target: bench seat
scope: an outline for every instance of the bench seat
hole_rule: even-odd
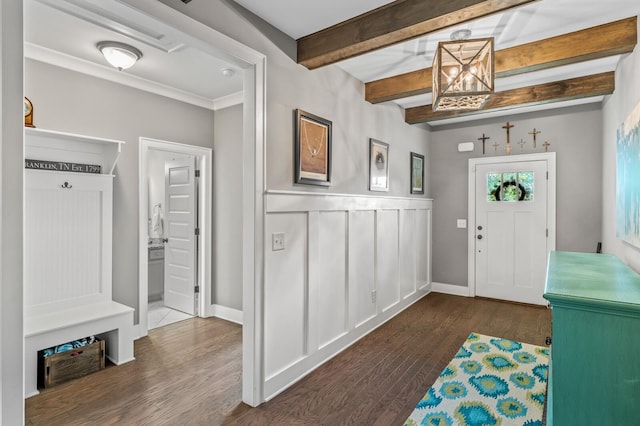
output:
[[[26,315],[24,319],[25,350],[24,357],[25,381],[25,398],[38,394],[37,385],[37,352],[41,350],[85,337],[95,335],[106,341],[106,357],[115,364],[119,365],[134,360],[133,341],[133,317],[134,309],[125,305],[112,301],[103,301],[95,303],[82,305],[59,311],[37,315]]]

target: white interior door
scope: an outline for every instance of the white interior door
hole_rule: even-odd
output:
[[[547,160],[533,161],[507,162],[476,165],[475,192],[476,205],[475,228],[475,261],[476,295],[533,304],[546,304],[543,298],[548,248],[548,228],[547,207],[548,187]]]
[[[167,241],[165,245],[165,279],[164,302],[166,306],[195,316],[195,296],[196,274],[195,262],[196,250],[196,240],[195,236],[196,222],[195,158],[193,155],[186,157],[165,162],[165,200],[166,212],[165,216]]]

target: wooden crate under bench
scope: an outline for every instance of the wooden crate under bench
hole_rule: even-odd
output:
[[[48,388],[55,385],[90,374],[105,368],[105,340],[96,340],[95,342],[85,346],[76,348],[63,352],[50,355],[45,358],[44,351],[38,351],[38,386],[42,388]]]

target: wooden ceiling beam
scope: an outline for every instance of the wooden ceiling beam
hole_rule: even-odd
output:
[[[492,110],[505,109],[543,104],[589,97],[606,95],[613,93],[615,86],[615,75],[613,71],[594,75],[532,86],[494,93],[482,109],[470,111],[432,111],[432,105],[409,108],[405,110],[405,121],[410,124],[417,124],[486,112]]]
[[[637,41],[637,16],[575,32],[496,51],[495,56],[495,77],[499,78],[529,72],[625,53],[633,51]],[[428,68],[374,81],[365,84],[365,99],[372,103],[377,103],[431,92],[432,80],[432,68]]]
[[[297,61],[311,70],[408,40],[455,25],[523,5],[538,0],[430,0],[399,0],[297,40]]]

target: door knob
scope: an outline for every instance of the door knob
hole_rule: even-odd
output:
[[[484,237],[482,235],[478,235],[477,238],[479,240],[480,240]]]

